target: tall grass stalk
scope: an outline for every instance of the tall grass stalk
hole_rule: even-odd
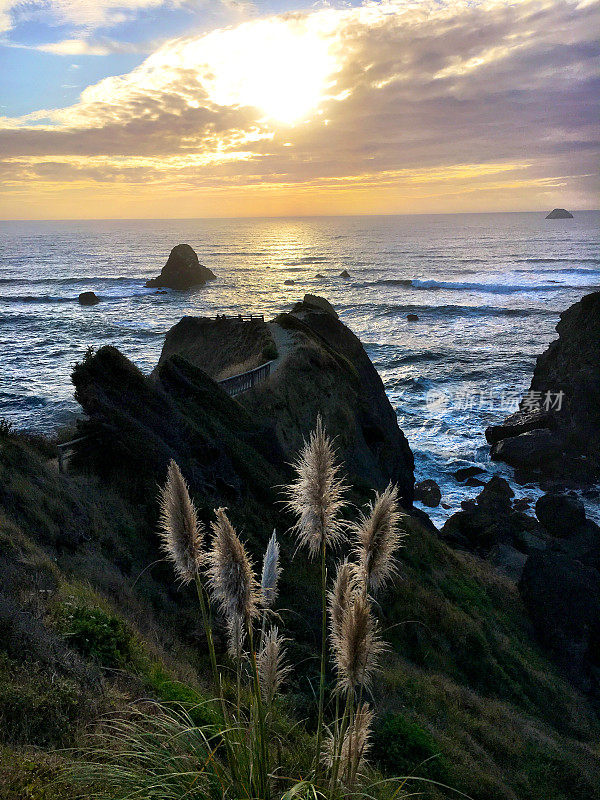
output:
[[[157,705],[147,714],[137,709],[121,719],[112,719],[100,730],[100,745],[88,753],[79,773],[87,779],[105,781],[106,796],[116,800],[201,800],[265,800],[307,798],[329,800],[368,799],[363,773],[373,715],[362,696],[370,689],[384,646],[372,611],[370,592],[380,591],[398,571],[397,552],[403,537],[396,489],[391,486],[378,494],[351,529],[343,520],[345,486],[332,444],[319,417],[295,464],[296,477],[288,491],[288,507],[296,516],[294,530],[299,547],[306,547],[310,557],[320,557],[321,642],[319,692],[312,775],[296,780],[282,776],[279,740],[275,737],[276,708],[282,685],[291,670],[284,659],[284,638],[275,626],[266,631],[267,616],[274,613],[280,569],[280,550],[274,531],[267,545],[259,584],[250,558],[224,508],[215,509],[210,546],[181,472],[173,461],[169,466],[167,480],[161,491],[160,537],[162,549],[173,563],[179,583],[195,583],[222,723],[211,726],[195,726],[189,710]],[[230,711],[217,658],[213,628],[213,609],[219,609],[228,633],[228,652],[234,664],[236,684],[235,712]],[[349,529],[353,535],[352,556],[340,562],[332,586],[328,586],[327,558],[330,551],[341,542]],[[325,684],[328,654],[335,672],[335,715],[327,726],[325,719]],[[277,744],[278,761],[271,772],[272,742]],[[400,798],[400,785],[389,797]],[[257,649],[255,630],[261,620]]]

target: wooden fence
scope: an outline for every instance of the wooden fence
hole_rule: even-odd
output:
[[[243,373],[229,377],[219,381],[219,385],[232,397],[248,390],[269,377],[271,368],[272,360],[258,367]]]

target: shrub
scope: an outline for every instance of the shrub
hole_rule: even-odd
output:
[[[278,350],[274,342],[270,342],[264,346],[262,351],[262,355],[265,360],[274,360],[278,358]]]
[[[62,607],[63,614],[60,624],[63,635],[73,649],[86,658],[90,658],[102,666],[108,668],[117,668],[126,666],[131,660],[131,634],[122,620],[108,614],[100,608],[90,608],[77,606],[67,602]]]
[[[373,741],[373,756],[385,769],[397,774],[422,776],[442,782],[447,780],[447,764],[444,758],[440,756],[440,750],[431,734],[417,724],[407,719],[402,714],[389,712],[381,721]]]

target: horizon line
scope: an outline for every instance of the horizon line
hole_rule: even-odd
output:
[[[549,214],[552,210],[537,210],[501,211],[471,211],[437,212],[387,213],[374,214],[370,213],[360,214],[293,214],[271,215],[223,216],[156,217],[92,217],[70,218],[6,218],[0,219],[0,223],[43,222],[89,222],[112,221],[180,221],[203,220],[245,220],[278,219],[361,218],[431,216],[449,216],[517,214]],[[584,209],[575,209],[570,212],[574,214],[583,213],[600,212],[600,208],[586,208]]]

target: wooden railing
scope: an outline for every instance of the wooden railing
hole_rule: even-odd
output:
[[[58,453],[58,462],[59,472],[62,473],[65,471],[65,462],[68,457],[69,452],[75,444],[91,437],[87,435],[57,445]]]
[[[225,392],[233,397],[251,388],[269,377],[271,368],[272,360],[258,367],[243,373],[226,378],[218,382]]]

